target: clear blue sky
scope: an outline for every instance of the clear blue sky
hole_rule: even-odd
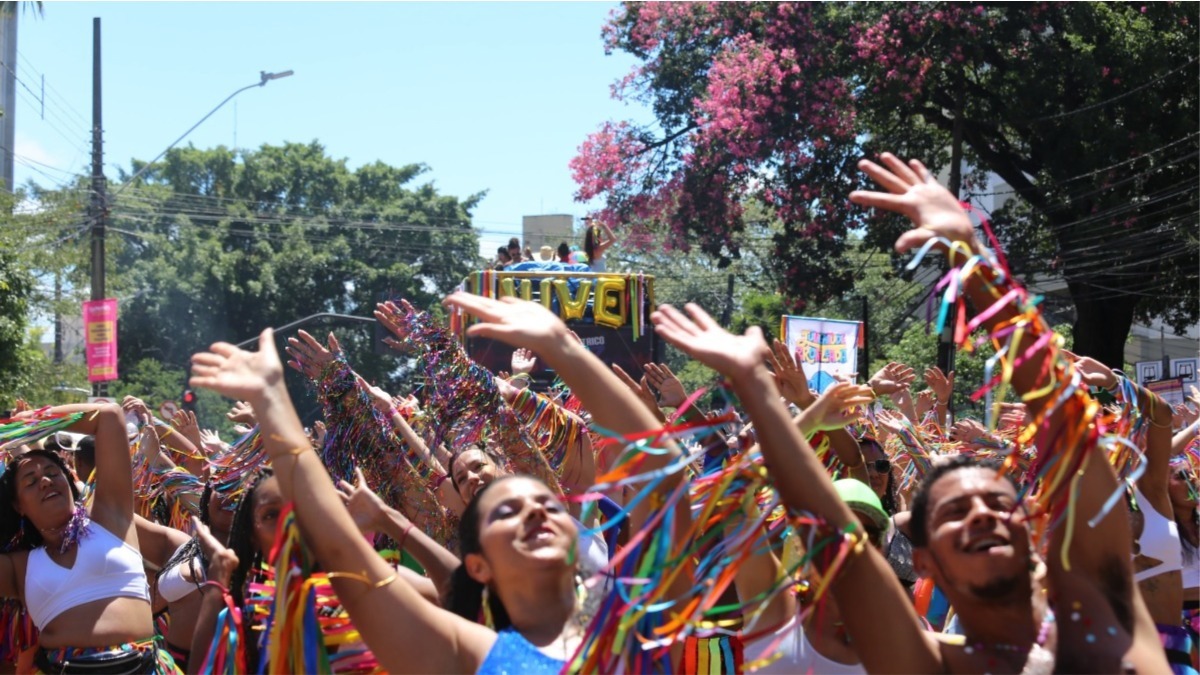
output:
[[[22,12],[19,27],[19,80],[16,116],[16,183],[32,179],[44,185],[66,180],[68,173],[88,173],[91,115],[92,17],[101,17],[106,172],[111,179],[134,158],[150,160],[236,88],[258,81],[259,71],[295,70],[295,76],[244,92],[232,101],[187,138],[198,147],[233,146],[251,148],[267,143],[320,141],[331,156],[347,158],[351,167],[378,160],[397,165],[420,162],[432,168],[424,177],[444,193],[463,197],[485,189],[489,193],[473,214],[485,252],[520,231],[521,216],[544,213],[586,214],[587,205],[576,203],[568,163],[585,137],[606,119],[648,119],[648,111],[610,100],[609,85],[630,70],[635,61],[625,54],[604,55],[600,32],[613,3],[158,3],[45,2],[44,17]],[[43,74],[46,82],[45,121],[38,102]]]

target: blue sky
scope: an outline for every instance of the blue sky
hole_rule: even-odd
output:
[[[650,119],[648,111],[611,100],[608,86],[631,69],[635,60],[624,54],[604,55],[600,32],[613,3],[167,3],[163,2],[105,3],[47,2],[43,18],[24,11],[19,25],[19,82],[16,116],[16,181],[52,184],[90,170],[88,150],[91,115],[92,17],[102,18],[103,103],[106,173],[111,179],[134,158],[150,160],[236,88],[257,82],[259,71],[295,70],[295,76],[243,92],[186,139],[200,148],[234,144],[247,149],[268,143],[320,141],[332,156],[347,158],[351,167],[378,160],[397,165],[420,162],[432,168],[422,179],[433,181],[441,192],[462,197],[485,189],[489,193],[473,214],[486,252],[520,231],[521,216],[545,213],[586,214],[587,205],[574,202],[575,187],[567,165],[585,136],[607,119]],[[44,121],[40,104],[43,74],[46,85]]]

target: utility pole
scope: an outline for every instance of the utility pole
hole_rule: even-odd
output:
[[[870,319],[868,299],[864,294],[861,298],[861,316],[863,336],[863,362],[859,364],[858,370],[860,374],[860,381],[866,383],[871,376],[870,369]]]
[[[723,308],[721,323],[723,327],[727,329],[731,328],[734,294],[734,287],[735,279],[734,274],[730,273],[727,278],[727,290],[724,309]]]
[[[101,82],[101,20],[97,16],[93,21],[93,117],[92,140],[92,192],[89,213],[91,221],[92,243],[91,270],[91,298],[94,302],[106,298],[105,279],[105,242],[107,219],[106,179],[103,172]],[[107,396],[107,382],[96,382],[92,385],[94,397]]]
[[[16,87],[17,51],[17,24],[18,18],[17,3],[4,3],[0,13],[0,73],[0,111],[4,115],[0,120],[0,150],[2,157],[0,164],[0,178],[4,181],[3,190],[10,194],[14,192],[14,166]]]

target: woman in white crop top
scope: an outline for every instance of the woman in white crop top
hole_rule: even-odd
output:
[[[13,552],[0,555],[0,596],[21,599],[39,631],[38,669],[47,672],[73,673],[98,663],[106,664],[105,672],[177,672],[166,651],[157,649],[148,586],[133,519],[133,497],[130,449],[123,410],[117,406],[89,404],[56,407],[43,414],[56,415],[86,413],[67,430],[95,436],[96,462],[94,498],[89,512],[78,503],[79,493],[62,460],[53,452],[37,450],[9,459],[0,478],[0,541],[16,541]],[[36,413],[23,413],[19,418],[36,419]]]

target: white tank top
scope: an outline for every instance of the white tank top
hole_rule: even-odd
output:
[[[743,648],[744,662],[747,664],[779,655],[774,661],[757,669],[755,674],[772,675],[803,675],[809,673],[835,675],[865,675],[867,672],[861,664],[846,664],[835,661],[820,654],[807,639],[802,622],[794,618],[775,632],[744,644]]]
[[[1180,571],[1183,567],[1181,541],[1175,521],[1160,514],[1135,486],[1134,490],[1138,507],[1143,514],[1144,528],[1138,541],[1141,556],[1163,561],[1159,564],[1136,573],[1133,579],[1137,582],[1171,572]]]

